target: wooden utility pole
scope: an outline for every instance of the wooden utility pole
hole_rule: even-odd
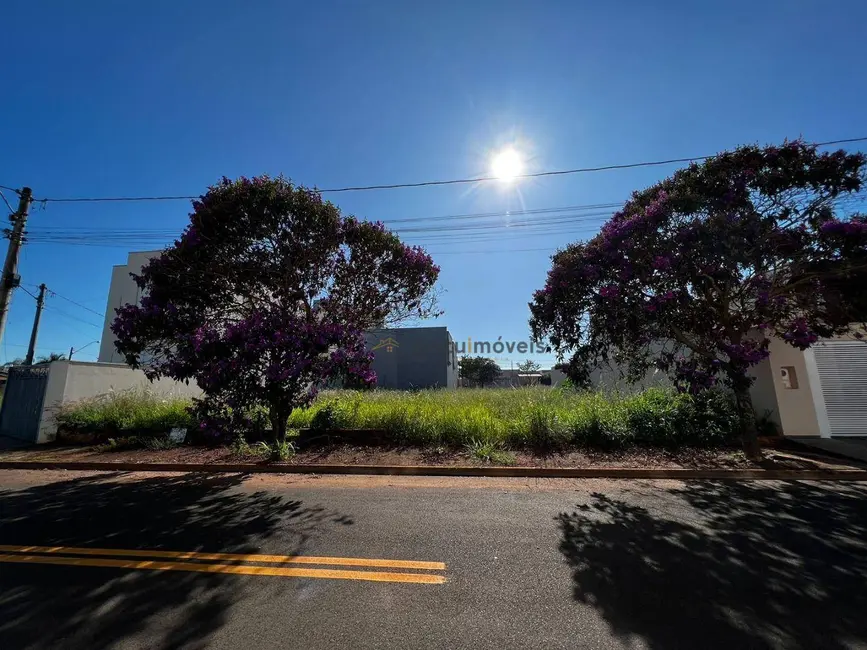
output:
[[[28,187],[23,187],[19,193],[20,197],[18,210],[15,214],[10,216],[13,226],[9,236],[10,240],[0,280],[0,342],[3,339],[13,290],[19,286],[20,280],[17,271],[20,247],[23,241],[24,230],[32,200],[32,190]]]
[[[39,294],[37,298],[37,306],[27,354],[25,360],[25,365],[32,365],[35,352],[36,345],[42,310],[43,310],[45,293],[47,289],[46,285],[43,282],[39,287]]]

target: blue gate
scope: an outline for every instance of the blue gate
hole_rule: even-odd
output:
[[[37,442],[39,428],[50,368],[49,364],[33,366],[14,366],[10,367],[0,412],[0,436],[5,436],[32,443]]]

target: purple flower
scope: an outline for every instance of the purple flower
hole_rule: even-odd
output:
[[[667,270],[671,268],[672,262],[671,258],[668,256],[656,256],[652,264],[654,269],[661,270]]]

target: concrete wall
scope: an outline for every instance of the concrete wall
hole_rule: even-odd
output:
[[[373,330],[364,333],[367,348],[374,353],[372,368],[377,374],[377,387],[388,388],[405,390],[415,388],[454,388],[456,384],[456,361],[450,341],[449,333],[445,327],[424,327],[420,328],[401,328]]]
[[[656,368],[650,368],[642,379],[636,382],[628,382],[622,375],[622,368],[612,363],[600,366],[590,374],[590,384],[595,389],[628,393],[637,392],[653,387],[670,387],[672,383],[666,373]]]
[[[202,393],[195,383],[189,385],[164,378],[151,383],[142,372],[123,365],[94,362],[58,361],[51,363],[39,430],[38,443],[49,442],[56,437],[57,428],[54,413],[60,404],[78,401],[84,399],[135,389],[147,390],[168,397],[196,397]]]
[[[138,304],[141,297],[140,290],[131,277],[129,273],[139,273],[144,265],[162,251],[145,251],[141,252],[132,252],[128,254],[127,264],[114,266],[112,270],[111,280],[105,312],[103,331],[98,358],[98,362],[111,363],[122,363],[123,360],[114,347],[115,337],[110,328],[111,324],[116,316],[115,309],[127,304]]]

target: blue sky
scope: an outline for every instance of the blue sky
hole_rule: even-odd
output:
[[[4,3],[0,117],[0,185],[33,187],[35,197],[198,194],[222,175],[285,174],[297,182],[322,188],[478,176],[488,172],[491,151],[512,144],[526,156],[528,172],[708,154],[746,142],[773,142],[800,135],[818,141],[867,135],[863,42],[867,5],[862,0],[729,2],[398,2],[147,2],[12,2]],[[527,340],[527,301],[544,280],[550,252],[572,240],[589,236],[601,219],[551,228],[497,228],[474,240],[452,232],[426,246],[442,268],[444,323],[456,339]],[[54,292],[103,313],[112,265],[125,262],[127,250],[151,248],[120,241],[113,247],[38,242],[35,232],[49,229],[182,230],[189,207],[185,202],[34,205],[20,271],[25,289],[44,281]],[[510,186],[499,183],[329,195],[346,213],[381,220],[617,202],[674,171],[672,166],[547,178]],[[40,354],[81,346],[100,337],[102,317],[59,298],[49,298],[39,341]],[[25,354],[34,308],[33,298],[17,291],[0,354],[5,360]],[[94,359],[99,346],[92,345],[75,356]],[[435,236],[425,232],[406,239],[419,244]],[[502,216],[485,223],[515,223]]]

